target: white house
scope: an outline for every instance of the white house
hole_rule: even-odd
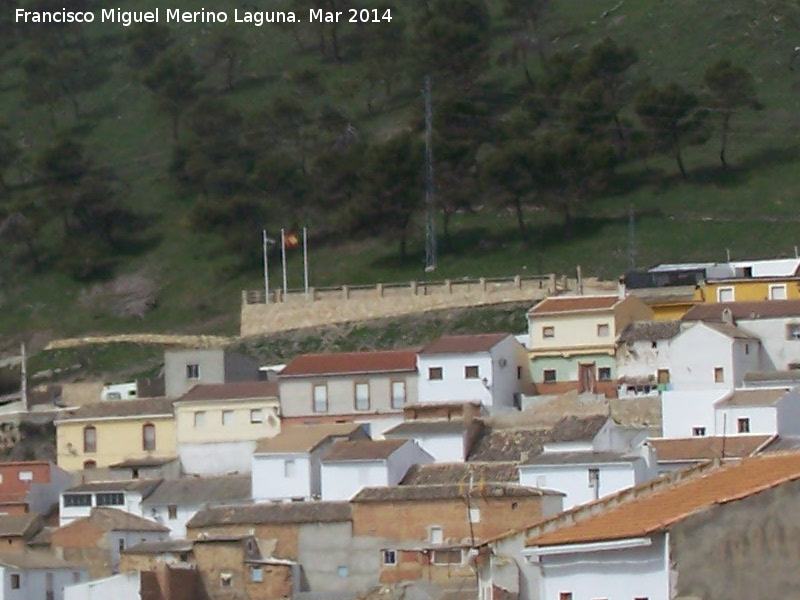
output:
[[[532,392],[532,385],[527,350],[512,334],[504,333],[443,336],[422,349],[417,355],[418,383],[418,400],[419,404],[432,403],[479,401],[490,411],[521,408],[521,395]]]
[[[465,462],[469,449],[467,443],[468,438],[466,425],[463,420],[432,419],[428,420],[419,419],[406,421],[385,432],[384,437],[388,439],[402,439],[411,440],[415,442],[438,463]]]
[[[760,355],[761,343],[755,335],[729,323],[698,322],[686,328],[672,339],[670,350],[672,368],[668,376],[671,390],[729,390],[741,386],[746,373],[760,370]]]
[[[662,392],[661,396],[662,412],[662,437],[671,439],[709,436],[714,435],[715,427],[715,415],[714,404],[729,395],[730,390],[724,389],[710,389],[674,391],[670,390]]]
[[[66,586],[87,581],[88,575],[86,567],[68,563],[48,553],[36,551],[25,551],[0,555],[0,600],[64,600],[64,590]]]
[[[619,335],[616,355],[618,382],[618,397],[622,398],[653,394],[660,389],[666,389],[670,383],[671,359],[670,342],[681,332],[681,322],[673,320],[667,321],[640,321],[629,323]]]
[[[186,524],[200,509],[212,506],[228,504],[245,503],[249,502],[251,491],[251,476],[245,475],[210,477],[199,477],[165,480],[142,502],[143,515],[169,528],[171,537],[182,538],[186,536]]]
[[[59,526],[63,526],[79,518],[90,516],[93,507],[106,507],[115,508],[139,516],[143,516],[142,503],[161,483],[161,479],[149,480],[105,481],[86,483],[75,486],[63,492],[60,497],[59,508]]]
[[[251,496],[256,501],[274,500],[305,500],[319,497],[321,493],[320,459],[335,440],[369,439],[365,429],[360,425],[352,423],[326,423],[310,425],[296,425],[285,429],[277,436],[259,441],[252,459],[251,486]]]
[[[64,600],[107,600],[112,598],[116,600],[138,600],[141,596],[140,573],[135,571],[130,573],[122,573],[104,578],[66,586],[64,590]]]
[[[711,461],[736,461],[750,456],[754,456],[766,451],[770,451],[774,444],[780,442],[775,435],[738,435],[729,437],[713,436],[668,439],[664,438],[652,438],[647,442],[655,448],[658,459],[658,470],[660,475],[686,469],[700,463],[707,463]]]
[[[336,442],[322,459],[321,472],[321,498],[326,501],[349,500],[365,487],[381,487],[398,485],[412,465],[434,463],[433,457],[420,448],[414,441],[401,439],[388,439],[386,440],[360,440]]]

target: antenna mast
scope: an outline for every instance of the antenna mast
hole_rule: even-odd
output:
[[[424,89],[425,111],[425,202],[426,209],[425,226],[426,239],[425,244],[425,271],[430,272],[436,269],[436,262],[437,258],[433,185],[432,127],[431,77],[426,75]]]

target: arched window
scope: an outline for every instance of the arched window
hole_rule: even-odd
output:
[[[156,432],[155,427],[152,423],[148,423],[143,425],[142,434],[143,450],[148,452],[155,451],[156,447]]]
[[[97,467],[96,461],[92,460],[88,460],[83,463],[83,467],[85,470],[94,469]]]
[[[97,452],[97,441],[96,428],[93,426],[86,426],[83,430],[83,449],[84,453],[93,453]]]

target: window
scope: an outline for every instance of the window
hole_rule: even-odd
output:
[[[735,300],[734,287],[722,287],[717,289],[717,302],[732,302]]]
[[[177,518],[177,505],[168,505],[167,509],[168,511],[168,519],[172,520],[176,520]]]
[[[590,468],[588,471],[588,484],[589,488],[595,489],[599,488],[600,470],[597,468]]]
[[[109,492],[111,493],[96,493],[96,506],[119,506],[124,505],[124,493]]]
[[[465,379],[479,379],[479,367],[474,365],[469,366],[465,366],[464,371],[464,375]]]
[[[443,565],[462,564],[462,553],[461,549],[449,549],[445,550],[433,550],[432,562],[436,565]]]
[[[401,408],[405,405],[406,399],[406,387],[405,382],[401,381],[392,382],[392,408]]]
[[[33,480],[33,475],[32,471],[24,470],[26,471],[20,471],[18,475],[19,480],[25,482],[29,482]]]
[[[598,369],[598,381],[611,381],[611,367],[602,367]]]
[[[543,382],[555,382],[557,379],[556,370],[552,369],[544,369],[543,372]]]
[[[314,412],[327,412],[327,386],[323,384],[324,385],[314,385],[313,390],[313,408]]]
[[[263,423],[263,413],[261,409],[250,409],[250,424],[258,424]]]
[[[357,383],[355,386],[355,410],[368,410],[370,406],[370,392],[368,383]]]
[[[220,580],[221,586],[227,588],[232,587],[232,583],[233,577],[232,573],[228,572],[222,572],[220,575]]]
[[[737,421],[738,433],[750,433],[750,422],[749,418],[739,418]]]
[[[63,503],[65,507],[92,507],[92,498],[91,494],[63,494]]]
[[[517,379],[520,380],[522,379],[522,368],[521,366],[517,366]]]
[[[651,344],[651,348],[653,349],[657,349],[658,347],[658,341],[652,341]]]
[[[657,380],[659,384],[666,384],[670,382],[670,371],[667,369],[659,369],[657,372]]]
[[[339,566],[337,570],[339,578],[346,578],[348,575],[348,568],[345,566]]]
[[[598,324],[597,327],[597,336],[600,337],[608,337],[610,334],[610,328],[608,324]]]
[[[83,431],[83,449],[84,453],[93,453],[97,452],[97,445],[96,428],[93,426],[86,426]]]
[[[192,380],[196,380],[200,378],[200,368],[199,364],[186,364],[186,378]]]
[[[223,410],[221,413],[221,422],[223,426],[229,426],[233,424],[234,416],[234,411],[230,410]]]
[[[284,478],[290,478],[294,477],[295,473],[295,459],[288,459],[284,461]]]
[[[144,451],[151,452],[156,450],[156,431],[155,426],[151,423],[143,425],[142,432],[142,442]]]
[[[250,581],[252,582],[259,583],[263,582],[263,572],[261,567],[250,567]]]
[[[443,380],[443,371],[442,367],[429,367],[428,372],[428,380]]]
[[[785,284],[774,284],[769,286],[769,300],[787,300],[787,290]]]
[[[396,565],[397,561],[396,550],[382,550],[382,559],[383,565]]]
[[[88,460],[83,462],[83,468],[84,470],[97,468],[96,467],[96,461],[92,460]]]
[[[479,508],[469,508],[469,514],[470,522],[475,523],[480,523],[481,519],[481,512]]]
[[[570,592],[560,592],[559,595],[559,600],[573,600],[573,594]]]
[[[194,414],[194,428],[200,428],[205,426],[206,419],[206,415],[205,411],[195,411]]]
[[[800,340],[800,324],[788,324],[787,327],[787,339],[796,341]]]
[[[10,577],[11,589],[20,589],[21,580],[21,576],[20,574],[12,573]]]
[[[706,428],[704,427],[694,427],[692,430],[692,436],[697,437],[701,437],[706,435]]]
[[[547,339],[548,338],[554,338],[554,326],[546,326],[542,328],[542,337]]]
[[[429,529],[429,539],[430,543],[435,544],[443,544],[443,529],[439,526],[431,526]]]
[[[714,370],[714,382],[719,383],[723,383],[724,381],[724,369],[721,367],[715,367]]]
[[[118,541],[118,550],[121,554],[125,549],[125,540],[122,538],[121,537]]]

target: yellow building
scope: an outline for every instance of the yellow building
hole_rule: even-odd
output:
[[[697,301],[705,303],[730,302],[748,302],[768,300],[791,300],[800,299],[800,277],[759,277],[757,278],[738,278],[709,280],[699,286],[697,292]]]
[[[176,432],[172,401],[163,397],[131,400],[109,401],[78,408],[55,422],[58,466],[68,471],[76,471],[89,468],[102,468],[131,459],[156,458],[173,458],[177,456]]]
[[[666,287],[657,287],[633,289],[629,290],[629,294],[638,298],[648,305],[653,312],[653,321],[680,320],[685,313],[695,305],[703,302],[698,297],[698,288],[694,286],[670,286]]]

